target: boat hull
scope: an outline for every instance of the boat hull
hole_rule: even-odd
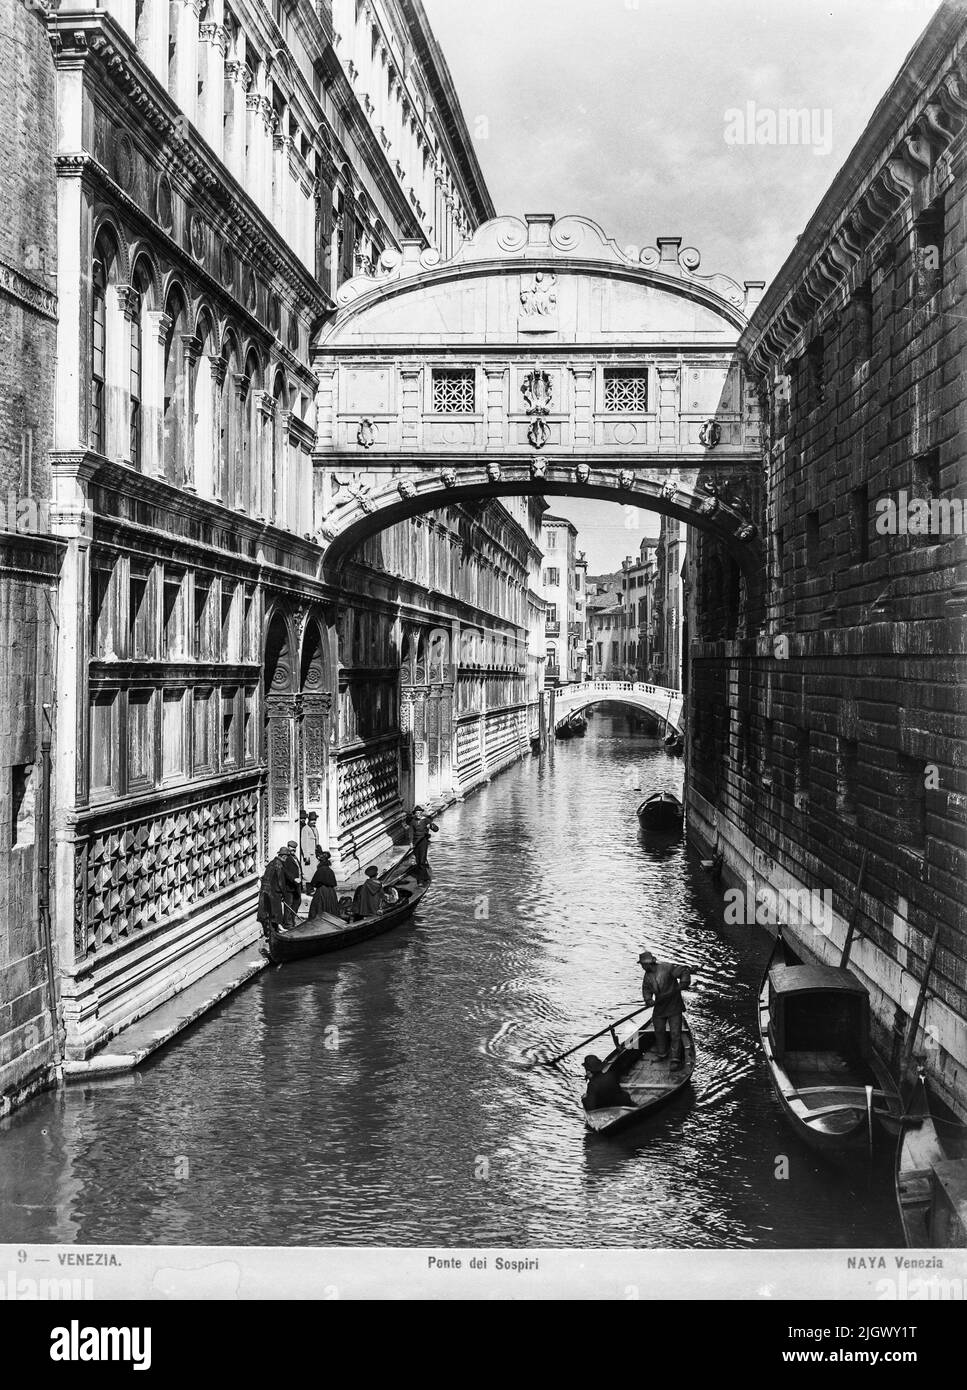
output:
[[[644,1058],[622,1076],[621,1085],[636,1102],[635,1107],[616,1107],[584,1112],[585,1126],[591,1133],[609,1135],[625,1129],[651,1114],[685,1089],[690,1083],[696,1060],[695,1044],[687,1019],[683,1017],[682,1037],[683,1067],[672,1070],[669,1061],[652,1060],[655,1041],[654,1027],[650,1021],[637,1031],[627,1045],[613,1050],[604,1060],[605,1066],[612,1065],[628,1047],[644,1047]]]
[[[325,914],[320,918],[302,923],[288,931],[280,933],[274,926],[269,928],[267,947],[269,959],[277,965],[339,950],[388,932],[405,922],[413,913],[427,892],[429,884],[416,884],[415,878],[404,878],[394,885],[400,893],[402,902],[377,916],[340,924],[338,919]]]
[[[657,800],[645,800],[637,810],[638,821],[644,830],[659,832],[670,832],[680,829],[683,823],[683,806],[676,798]]]

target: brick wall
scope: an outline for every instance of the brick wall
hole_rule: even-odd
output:
[[[837,922],[832,933],[801,932],[806,952],[837,964],[862,857],[868,855],[852,964],[870,988],[880,1043],[897,1064],[935,933],[939,929],[924,1022],[914,1050],[947,1100],[967,1110],[967,838],[965,639],[967,551],[963,534],[883,535],[886,500],[944,501],[954,532],[966,492],[963,375],[967,348],[964,15],[944,5],[876,116],[751,321],[741,346],[769,413],[760,516],[767,570],[764,621],[746,612],[742,589],[719,547],[698,537],[693,566],[696,636],[690,709],[693,825],[702,840],[721,843],[731,875],[831,890]]]

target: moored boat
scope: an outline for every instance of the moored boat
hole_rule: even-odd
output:
[[[670,1057],[661,1061],[654,1056],[655,1032],[650,1018],[624,1043],[618,1046],[603,1059],[605,1068],[617,1065],[621,1070],[621,1087],[635,1104],[631,1106],[608,1107],[584,1112],[585,1125],[594,1133],[612,1133],[648,1115],[681,1091],[690,1083],[696,1060],[695,1044],[687,1019],[683,1015],[682,1030],[683,1066],[672,1068]],[[637,1060],[631,1062],[631,1053],[641,1053]]]
[[[282,933],[273,924],[268,931],[268,953],[270,960],[277,964],[331,952],[385,933],[397,927],[411,915],[427,892],[429,884],[419,884],[411,873],[392,882],[399,901],[376,915],[352,921],[332,914],[322,913],[314,918],[304,920]]]
[[[571,739],[574,735],[574,731],[569,721],[565,722],[557,726],[555,730],[555,734],[556,738],[563,740]]]
[[[570,720],[573,736],[584,738],[587,731],[587,721],[582,717],[577,717]]]
[[[759,1036],[775,1093],[787,1120],[809,1147],[833,1159],[871,1155],[877,1127],[896,1135],[901,1113],[900,1097],[887,1069],[871,1048],[868,992],[848,968],[801,964],[788,952],[780,931],[761,983],[758,1004]]]
[[[967,1127],[940,1119],[932,1114],[928,1095],[921,1075],[904,1119],[897,1150],[896,1169],[897,1204],[907,1246],[911,1248],[962,1248],[967,1246]]]
[[[656,831],[673,831],[681,827],[683,819],[683,807],[681,802],[673,793],[662,791],[653,794],[644,800],[637,809],[637,816],[642,827],[647,830]]]

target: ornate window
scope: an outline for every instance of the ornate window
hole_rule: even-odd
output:
[[[461,369],[434,369],[432,373],[432,408],[435,413],[448,414],[473,414],[475,409],[475,372],[473,368]]]
[[[130,323],[129,453],[132,464],[136,467],[140,467],[141,459],[141,419],[142,341],[140,296],[133,306]]]
[[[90,425],[89,446],[101,454],[105,450],[105,417],[106,413],[105,386],[107,318],[106,292],[107,286],[107,271],[103,257],[98,255],[93,264],[92,310]]]
[[[646,368],[605,368],[604,373],[604,410],[609,413],[638,414],[646,412],[648,408],[648,374]]]

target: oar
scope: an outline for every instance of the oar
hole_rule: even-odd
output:
[[[540,1063],[542,1065],[555,1066],[562,1060],[598,1038],[610,1032],[620,1024],[629,1020],[653,1008],[653,1004],[648,1004],[607,1025],[597,1033],[583,1040],[573,1047],[552,1059],[546,1060]]]

